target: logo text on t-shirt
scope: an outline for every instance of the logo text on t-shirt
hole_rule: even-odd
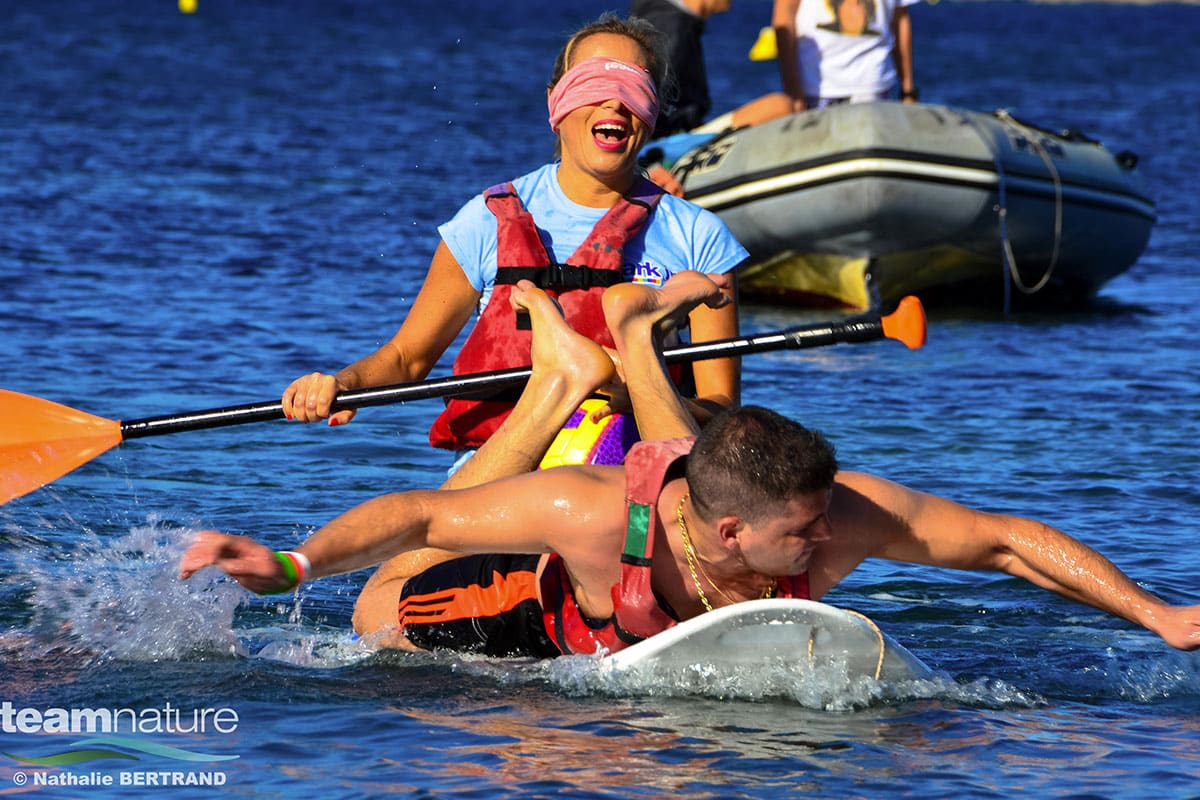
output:
[[[665,271],[661,266],[646,262],[639,264],[626,264],[623,270],[624,276],[627,281],[636,284],[660,287],[664,284],[666,279]]]

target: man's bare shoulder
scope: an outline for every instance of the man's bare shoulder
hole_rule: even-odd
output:
[[[814,598],[819,598],[854,570],[866,559],[880,555],[889,549],[889,544],[908,535],[907,517],[912,493],[898,484],[866,473],[840,471],[835,479],[829,511],[831,538],[818,546],[810,563],[810,582]]]
[[[914,493],[910,490],[892,481],[867,473],[842,470],[838,472],[835,481],[831,513],[843,513],[855,518],[873,506],[889,507],[908,498]]]
[[[830,510],[830,518],[836,532],[842,532],[868,551],[876,551],[885,540],[908,532],[909,525],[924,495],[887,479],[861,472],[840,471],[836,478]]]

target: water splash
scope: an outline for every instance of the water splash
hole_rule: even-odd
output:
[[[1099,678],[1109,692],[1126,700],[1138,703],[1151,704],[1170,699],[1200,696],[1200,651],[1185,652],[1174,650],[1153,651],[1156,642],[1151,641],[1148,646],[1144,641],[1141,647],[1129,647],[1125,641],[1104,650],[1107,661],[1098,668]]]
[[[3,634],[0,650],[29,657],[66,651],[84,659],[141,662],[219,658],[242,658],[277,662],[304,669],[336,668],[371,659],[378,655],[341,625],[329,626],[304,617],[304,593],[258,602],[245,614],[250,595],[215,571],[205,570],[187,582],[177,579],[177,562],[198,528],[151,517],[119,537],[102,536],[83,527],[69,550],[45,537],[27,536],[13,559],[18,582],[26,586],[30,625]],[[943,672],[926,679],[881,682],[849,672],[844,664],[766,663],[758,667],[724,671],[702,664],[615,673],[596,657],[573,656],[544,661],[483,658],[452,654],[414,654],[415,661],[509,685],[541,684],[573,696],[680,697],[789,702],[808,709],[842,711],[925,700],[978,708],[1034,708],[1047,703],[1039,692],[989,677],[962,682]],[[1200,654],[1168,652],[1147,662],[1142,632],[1105,631],[1098,637],[1109,642],[1100,663],[1071,664],[1069,685],[1060,691],[1049,684],[1050,696],[1077,696],[1080,670],[1092,674],[1089,683],[1098,695],[1144,703],[1200,695]]]
[[[237,630],[243,647],[254,658],[309,669],[327,669],[348,666],[371,658],[379,652],[368,646],[347,628],[315,626],[313,622],[292,618],[287,625],[281,625]],[[297,615],[302,607],[302,600],[298,599],[295,606]]]
[[[825,711],[846,711],[918,700],[937,700],[957,705],[997,708],[1041,706],[1044,702],[1039,696],[998,680],[981,680],[962,684],[944,672],[934,673],[931,677],[896,681],[878,680],[848,671],[844,664],[764,661],[761,665],[722,669],[710,664],[665,668],[660,666],[613,671],[598,657],[572,656],[541,663],[545,680],[570,694],[589,695],[688,697],[758,701],[786,701],[806,708]]]
[[[262,659],[304,668],[340,667],[372,655],[346,628],[323,626],[303,617],[304,592],[259,601],[216,570],[206,568],[185,582],[178,578],[178,561],[200,527],[177,525],[152,515],[145,523],[131,528],[128,534],[115,538],[102,537],[86,529],[75,537],[76,544],[65,554],[45,540],[34,537],[14,560],[28,587],[32,619],[26,631],[11,631],[4,637],[9,646],[27,655],[67,651],[89,660],[112,659],[133,662],[206,659],[212,657]]]
[[[48,544],[28,549],[14,558],[31,590],[32,621],[28,631],[32,643],[47,650],[66,648],[99,659],[146,661],[179,659],[199,654],[229,656],[244,654],[234,631],[234,613],[245,595],[239,587],[228,583],[178,580],[177,573],[179,558],[196,531],[153,517],[119,538],[102,538],[91,532],[79,533],[69,554],[51,552]]]

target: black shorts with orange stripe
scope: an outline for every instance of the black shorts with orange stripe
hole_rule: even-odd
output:
[[[540,555],[489,554],[463,557],[438,564],[407,580],[399,599],[398,620],[404,636],[417,647],[429,650],[445,649],[501,657],[520,656],[542,658],[557,656],[561,653],[546,633],[537,594],[537,569]]]

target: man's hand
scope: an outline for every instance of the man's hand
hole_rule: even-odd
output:
[[[1181,650],[1195,650],[1200,649],[1200,606],[1167,606],[1160,616],[1159,622],[1152,627],[1166,643]]]
[[[205,531],[198,534],[195,541],[182,556],[180,564],[180,577],[185,580],[204,567],[214,566],[221,570],[248,589],[260,594],[285,591],[293,587],[274,551],[246,537],[225,534],[214,531]]]

